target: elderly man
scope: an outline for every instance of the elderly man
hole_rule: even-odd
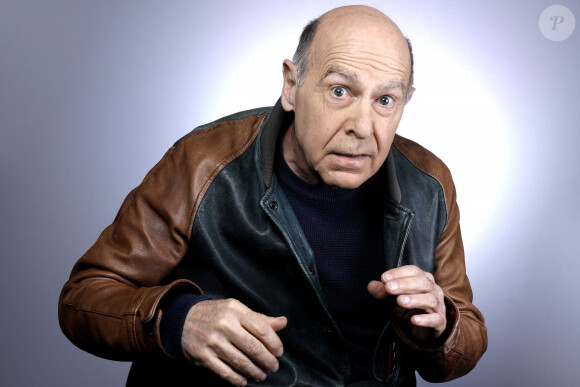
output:
[[[128,380],[130,386],[259,384],[272,386],[415,385],[415,369],[428,381],[443,381],[458,377],[472,369],[487,347],[487,337],[482,315],[472,304],[472,295],[465,268],[454,186],[446,166],[430,152],[395,133],[406,103],[411,99],[413,63],[410,45],[390,18],[371,7],[355,6],[334,9],[309,24],[304,30],[293,62],[283,62],[284,83],[281,98],[274,107],[242,112],[200,127],[178,141],[124,202],[114,221],[77,263],[61,294],[59,314],[62,330],[78,347],[104,358],[134,361]]]

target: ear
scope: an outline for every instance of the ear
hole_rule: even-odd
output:
[[[283,78],[284,80],[281,98],[282,107],[288,112],[294,110],[295,104],[295,98],[297,86],[298,78],[297,70],[295,65],[291,60],[286,59],[283,63]]]
[[[415,87],[411,87],[411,91],[410,89],[406,102],[407,104],[411,99],[415,90]]]

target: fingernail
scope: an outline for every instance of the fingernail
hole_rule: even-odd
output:
[[[383,281],[385,281],[385,282],[390,280],[394,277],[390,274],[388,273],[384,273],[382,277]]]
[[[401,300],[403,304],[409,304],[410,300],[410,298],[406,296],[402,296],[404,297],[401,297]]]
[[[266,380],[267,376],[268,375],[264,372],[262,372],[262,374],[254,380],[257,382],[261,382],[265,380]]]
[[[274,367],[273,366],[272,372],[277,372],[279,369],[279,363],[277,362]]]
[[[396,290],[398,287],[398,283],[395,281],[391,281],[387,282],[388,287],[392,290]]]
[[[416,323],[420,323],[422,320],[422,318],[418,316],[414,316],[414,319]]]

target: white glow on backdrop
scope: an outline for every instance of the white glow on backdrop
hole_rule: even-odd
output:
[[[216,103],[211,107],[212,119],[236,112],[263,106],[272,106],[280,96],[283,82],[282,73],[282,64],[285,59],[291,59],[298,42],[298,33],[308,20],[302,18],[290,18],[283,21],[280,29],[275,26],[267,28],[262,25],[261,29],[269,31],[267,35],[260,35],[258,40],[255,35],[248,39],[257,40],[256,47],[249,48],[243,45],[232,45],[227,53],[220,59],[229,64],[228,65],[215,86],[210,92]]]
[[[416,75],[415,84],[417,89],[406,108],[398,133],[420,143],[441,158],[451,170],[458,192],[458,202],[462,217],[461,222],[466,246],[476,248],[481,239],[486,237],[504,198],[509,194],[507,186],[508,171],[515,168],[514,154],[510,154],[509,117],[503,113],[501,98],[495,95],[496,92],[483,82],[484,77],[480,76],[462,62],[459,56],[445,51],[443,47],[420,36],[421,45],[415,48],[416,64]]]
[[[218,103],[211,107],[213,117],[219,117],[239,111],[265,106],[272,106],[280,96],[282,85],[282,64],[284,59],[291,59],[297,40],[295,34],[273,34],[268,38],[260,40],[260,50],[244,51],[238,47],[228,59],[232,64],[230,70],[225,74],[213,93]],[[225,91],[225,95],[219,93]]]

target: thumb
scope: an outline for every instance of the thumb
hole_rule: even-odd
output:
[[[381,299],[385,298],[389,295],[388,294],[385,289],[385,285],[382,282],[374,280],[370,281],[367,287],[368,292],[375,298],[377,299]]]

